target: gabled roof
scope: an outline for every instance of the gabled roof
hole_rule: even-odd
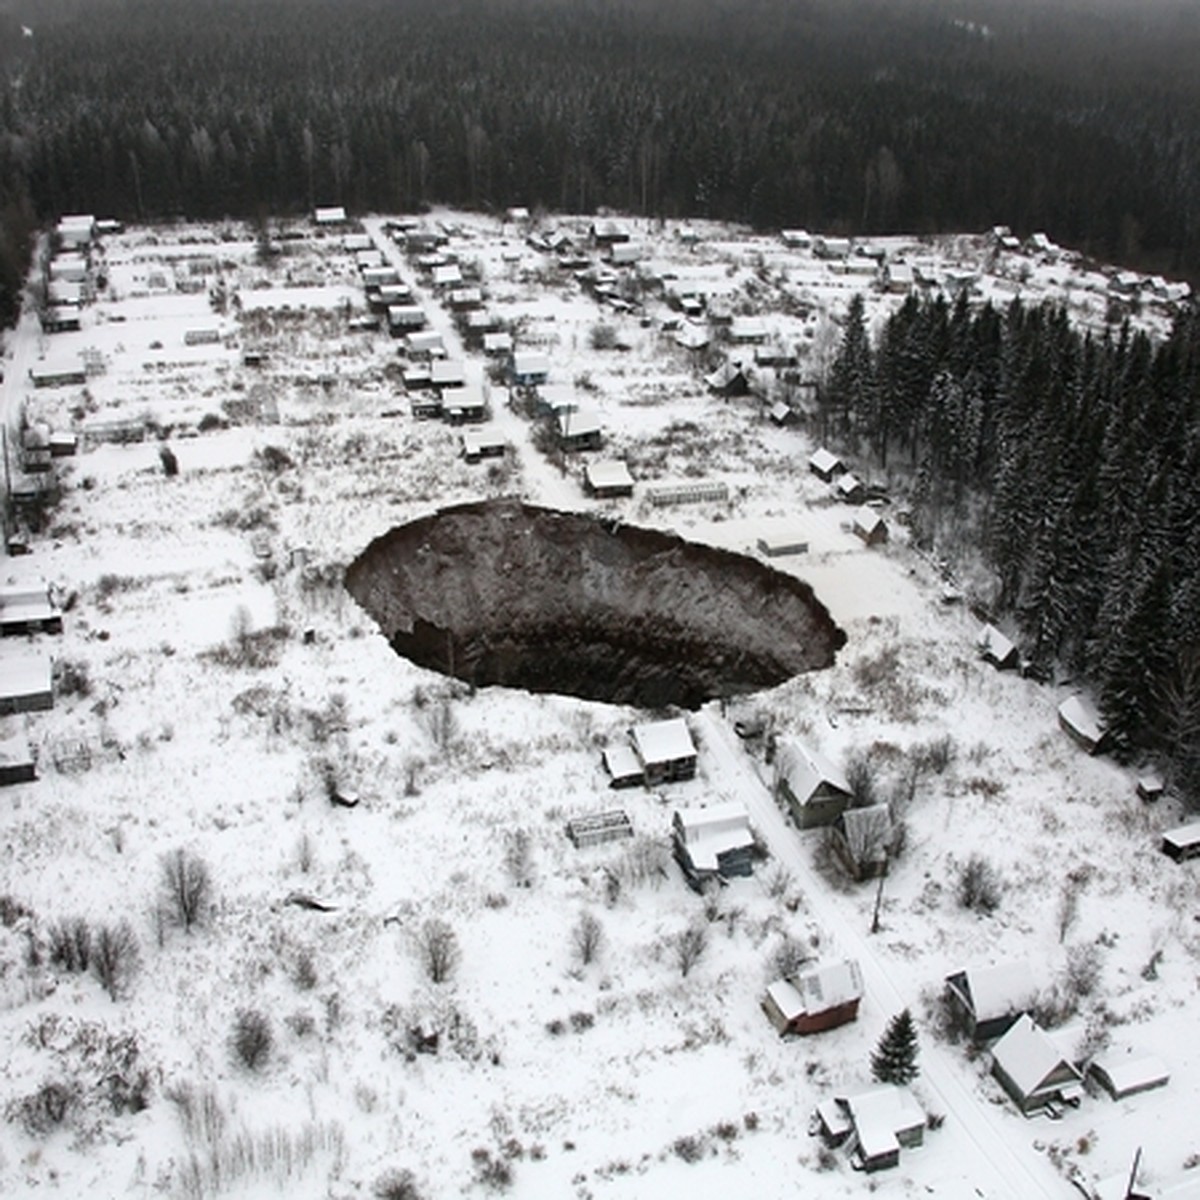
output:
[[[1004,635],[991,624],[984,624],[976,641],[980,655],[1004,663],[1016,650],[1015,645]]]
[[[794,739],[787,739],[778,747],[776,763],[779,774],[786,782],[797,802],[803,805],[824,783],[849,796],[852,790],[843,771],[822,754],[803,745]]]
[[[594,488],[632,488],[633,480],[625,463],[613,460],[604,460],[587,464],[586,473],[587,482]]]
[[[855,529],[869,536],[885,524],[882,515],[877,509],[864,505],[855,511],[853,521]]]
[[[693,866],[698,870],[717,870],[718,856],[728,851],[751,846],[753,842],[748,814],[744,806],[736,801],[701,809],[676,810],[675,820]]]
[[[1022,1015],[992,1048],[993,1060],[1024,1096],[1030,1096],[1037,1092],[1053,1074],[1065,1067],[1078,1078],[1078,1070],[1065,1059],[1050,1037],[1027,1015]]]
[[[817,450],[810,456],[809,463],[812,468],[824,474],[829,474],[843,466],[841,459],[823,446]]]
[[[898,1133],[923,1126],[925,1122],[925,1115],[908,1088],[889,1085],[882,1085],[841,1101],[850,1113],[860,1148],[865,1158],[872,1159],[899,1151]]]
[[[1023,1010],[1031,1005],[1036,995],[1037,987],[1030,964],[1025,960],[1016,960],[989,966],[969,969],[963,972],[964,985],[976,1020],[982,1022]]]
[[[793,980],[795,988],[803,1003],[803,1011],[810,1013],[822,1012],[862,998],[864,990],[863,980],[859,964],[854,960],[848,959],[819,966],[802,972]]]
[[[558,419],[560,434],[564,437],[582,437],[602,432],[602,423],[598,413],[586,410],[579,410],[572,412],[568,411],[560,413]]]
[[[696,750],[686,723],[682,717],[639,725],[632,728],[630,734],[634,748],[643,763],[662,763],[695,757]]]
[[[1106,731],[1100,717],[1092,703],[1080,693],[1069,697],[1059,706],[1058,713],[1061,720],[1083,737],[1092,742],[1102,741]]]
[[[615,780],[640,778],[642,774],[642,766],[632,748],[624,743],[618,743],[605,748],[602,755],[606,771]]]

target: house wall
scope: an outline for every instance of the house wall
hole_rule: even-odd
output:
[[[856,999],[817,1013],[806,1013],[794,1019],[789,1026],[789,1032],[804,1035],[819,1033],[856,1020],[860,1001]]]

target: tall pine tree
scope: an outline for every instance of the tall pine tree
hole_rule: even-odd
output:
[[[873,1077],[880,1082],[903,1085],[912,1081],[920,1071],[917,1065],[918,1047],[916,1029],[909,1009],[905,1008],[889,1022],[871,1058],[871,1068]]]

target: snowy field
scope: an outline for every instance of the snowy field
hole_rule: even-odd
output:
[[[0,740],[25,733],[38,754],[38,779],[0,792],[0,1196],[371,1197],[406,1169],[427,1198],[503,1192],[536,1200],[756,1196],[1118,1197],[1140,1147],[1143,1190],[1155,1196],[1200,1195],[1200,1045],[1193,1036],[1200,981],[1200,885],[1195,867],[1160,855],[1157,832],[1181,820],[1177,802],[1140,803],[1131,772],[1083,753],[1056,728],[1060,689],[994,671],[976,657],[977,620],[941,599],[944,579],[907,543],[902,515],[885,506],[890,542],[868,548],[851,530],[853,513],[805,465],[816,444],[805,414],[785,428],[767,419],[768,403],[795,402],[836,350],[846,304],[863,290],[873,326],[903,298],[779,241],[726,227],[629,221],[643,262],[619,271],[616,307],[496,218],[438,212],[426,217],[518,345],[547,353],[551,378],[602,418],[606,457],[625,459],[638,483],[632,499],[590,501],[581,487],[581,455],[550,461],[428,281],[376,218],[362,224],[493,406],[487,426],[511,446],[503,464],[464,462],[458,429],[410,417],[398,340],[350,324],[368,313],[356,261],[341,234],[295,223],[265,260],[248,228],[175,226],[108,236],[95,260],[108,279],[76,331],[44,336],[29,316],[7,341],[3,403],[11,416],[85,432],[79,455],[55,461],[64,496],[27,555],[2,561],[0,583],[52,582],[69,601],[62,634],[4,639],[0,656],[32,643],[57,661],[61,683],[52,710],[0,718]],[[341,571],[376,535],[442,505],[491,495],[603,513],[750,554],[767,534],[802,530],[809,550],[770,561],[808,581],[849,638],[834,667],[687,717],[700,752],[697,779],[650,790],[610,791],[599,753],[647,713],[573,699],[463,686],[399,659],[341,587]],[[989,1059],[944,1036],[937,998],[947,973],[1017,958],[1030,961],[1047,1004],[1058,1001],[1079,1046],[1158,1056],[1171,1070],[1168,1086],[1117,1102],[1095,1089],[1059,1119],[1022,1117],[989,1074]],[[777,805],[762,743],[736,737],[733,720],[753,717],[838,761],[867,753],[882,795],[899,798],[908,838],[883,884],[879,931],[871,932],[877,887],[837,876],[820,829],[800,833]],[[923,1144],[881,1175],[862,1175],[810,1133],[815,1105],[870,1083],[869,1058],[886,1022],[905,1006],[917,1017],[921,1071],[913,1090],[932,1119]],[[888,260],[974,276],[977,298],[1065,298],[1079,323],[1104,326],[1107,277],[1069,258],[994,251],[984,238],[880,240]],[[781,1040],[759,1007],[778,949],[791,938],[818,959],[858,958],[867,986],[857,1022],[811,1038]],[[736,314],[761,314],[772,344],[798,355],[797,377],[757,367],[752,397],[717,397],[703,381],[717,360],[677,345],[668,291],[689,287]],[[753,874],[704,899],[687,888],[667,849],[674,806],[744,802],[765,851]],[[140,962],[111,989],[53,953],[54,929],[80,916],[96,931],[129,922]],[[163,907],[163,856],[181,848],[209,867],[212,903],[187,930]],[[568,818],[617,806],[630,816],[636,839],[577,851],[562,832]],[[724,480],[729,500],[655,509],[645,487],[668,478]],[[1003,891],[991,916],[960,906],[957,881],[975,853],[993,867]],[[447,980],[430,981],[421,940],[431,918],[448,923],[460,954]],[[260,1014],[271,1042],[252,1067],[230,1042],[239,1012]],[[34,389],[31,366],[88,360],[87,385]],[[582,963],[573,934],[587,912],[604,933],[594,961]],[[677,937],[693,925],[707,931],[707,950],[684,975]],[[136,445],[104,444],[104,426],[133,420],[150,432]],[[944,761],[908,782],[913,753],[936,744]],[[1148,302],[1137,319],[1161,333],[1168,317]],[[585,242],[587,220],[546,221]],[[414,1032],[437,1032],[437,1053],[425,1053]],[[356,808],[330,804],[330,790],[359,797]]]

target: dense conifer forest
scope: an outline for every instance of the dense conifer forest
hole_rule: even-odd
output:
[[[913,525],[919,541],[957,545],[960,562],[979,549],[996,585],[990,606],[1017,626],[1034,672],[1087,678],[1097,691],[1114,752],[1124,760],[1155,753],[1170,763],[1181,792],[1200,798],[1200,539],[1200,320],[1194,311],[1178,321],[1169,340],[1158,346],[1128,331],[1100,340],[1073,331],[1061,309],[1012,304],[1007,311],[910,299],[889,319],[875,350],[865,334],[861,298],[855,298],[824,400],[830,434],[867,452],[879,464],[898,459],[913,470]]]
[[[1200,22],[1190,0],[1033,2],[985,0],[402,0],[6,0],[0,12],[0,57],[6,83],[0,104],[0,317],[11,320],[30,230],[55,213],[82,210],[129,219],[286,213],[329,202],[360,210],[410,210],[432,201],[479,208],[519,203],[580,212],[605,205],[648,215],[714,217],[848,233],[981,229],[998,222],[1137,267],[1200,276]]]

